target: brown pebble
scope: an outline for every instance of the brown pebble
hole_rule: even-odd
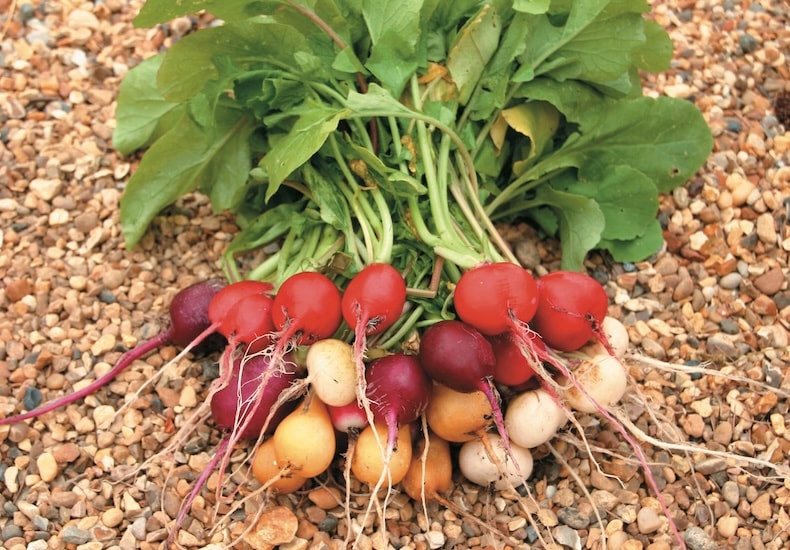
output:
[[[60,508],[72,508],[79,500],[79,496],[75,493],[71,491],[66,491],[54,489],[53,490],[50,496],[50,504],[55,507]]]
[[[290,542],[296,534],[298,527],[298,519],[291,510],[283,506],[276,506],[264,511],[252,531],[245,536],[244,540],[252,546],[256,548],[266,548]]]
[[[756,519],[764,521],[771,519],[773,513],[771,503],[772,497],[770,493],[763,493],[753,502],[751,504],[751,513]]]
[[[313,490],[308,493],[308,499],[321,509],[326,510],[330,510],[336,508],[343,502],[343,498],[338,489],[326,487],[320,487]]]
[[[777,293],[787,281],[787,277],[780,267],[776,267],[763,274],[753,280],[753,284],[758,290],[764,294],[771,295]]]
[[[5,287],[5,291],[6,295],[11,302],[17,302],[26,296],[32,293],[33,289],[32,285],[28,279],[16,279],[8,283]]]
[[[701,437],[704,431],[705,425],[704,419],[699,414],[689,414],[682,418],[681,421],[682,426],[686,434],[692,437]]]

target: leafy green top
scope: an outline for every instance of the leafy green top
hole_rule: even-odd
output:
[[[324,261],[340,250],[350,258],[349,273],[372,260],[393,261],[425,277],[413,250],[434,251],[462,269],[486,259],[513,259],[492,222],[529,219],[546,233],[561,238],[564,268],[578,270],[590,249],[606,249],[619,261],[639,260],[658,250],[662,237],[656,217],[658,195],[682,184],[700,167],[712,148],[712,136],[694,104],[680,99],[643,97],[638,72],[665,70],[671,61],[672,45],[664,30],[645,17],[646,0],[461,0],[447,3],[437,0],[147,0],[135,22],[145,27],[206,9],[223,23],[197,31],[130,71],[120,87],[114,145],[124,155],[148,148],[140,165],[128,183],[121,202],[122,227],[128,246],[136,244],[158,211],[193,189],[209,194],[214,210],[235,212],[242,230],[228,251],[229,257],[276,239],[285,239],[280,253],[249,275],[280,280],[288,273]]]

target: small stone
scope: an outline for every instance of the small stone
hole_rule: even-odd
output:
[[[700,527],[692,526],[686,530],[683,536],[685,542],[690,550],[718,550],[719,547],[715,541]]]
[[[117,342],[116,337],[111,334],[104,334],[92,345],[90,349],[92,354],[97,357],[101,356],[110,351],[114,348]]]
[[[18,477],[19,475],[19,470],[16,466],[12,466],[7,468],[3,474],[3,477],[6,489],[11,493],[16,493],[19,489]]]
[[[695,465],[696,471],[704,475],[708,475],[725,470],[727,466],[725,458],[713,457],[701,461]]]
[[[85,29],[96,30],[99,26],[99,20],[94,14],[88,11],[79,9],[74,9],[68,16],[68,27],[75,29]]]
[[[739,520],[737,516],[724,516],[719,518],[716,524],[717,530],[719,534],[723,537],[728,538],[735,535],[739,524]]]
[[[444,534],[440,531],[430,531],[425,534],[425,538],[427,539],[429,546],[432,550],[436,550],[443,547],[445,543],[445,538]]]
[[[586,529],[590,523],[590,518],[585,516],[579,512],[579,510],[575,508],[561,508],[557,514],[558,519],[564,524],[575,529]]]
[[[26,296],[31,294],[33,291],[33,287],[30,281],[26,279],[16,279],[9,282],[5,287],[5,292],[8,299],[12,302],[17,302]]]
[[[298,527],[298,519],[291,510],[283,506],[275,506],[263,512],[255,526],[244,538],[247,543],[256,548],[266,548],[290,542],[295,537]]]
[[[63,530],[61,534],[64,542],[71,544],[81,545],[86,543],[90,540],[91,536],[90,532],[79,528],[73,525],[67,525]]]
[[[730,290],[737,289],[743,280],[743,276],[736,272],[732,272],[720,278],[719,282],[719,286],[724,289]]]
[[[54,480],[59,473],[59,466],[53,454],[49,452],[43,452],[36,460],[37,465],[41,479],[45,482],[50,482]]]
[[[766,492],[761,494],[755,501],[751,503],[751,512],[754,517],[759,520],[766,521],[772,518],[771,494]]]
[[[36,178],[30,182],[29,186],[31,191],[40,199],[49,202],[55,197],[61,194],[63,187],[63,182],[57,179],[52,179]]]
[[[577,550],[581,550],[581,540],[578,532],[570,527],[563,525],[561,525],[556,527],[553,531],[554,536],[558,544],[562,545],[563,547]]]
[[[721,491],[722,496],[725,502],[733,508],[736,508],[740,501],[740,490],[738,484],[731,480],[727,480],[723,485]]]
[[[110,528],[116,527],[121,524],[124,518],[123,511],[118,508],[110,508],[102,513],[101,518],[102,523],[106,526]]]
[[[55,446],[52,450],[52,454],[58,464],[62,464],[71,462],[77,459],[80,455],[80,447],[75,443],[71,442],[67,442]]]
[[[180,396],[179,401],[179,405],[186,408],[193,408],[197,405],[198,401],[196,392],[194,387],[190,385],[186,385],[183,389]]]
[[[782,268],[776,267],[755,278],[753,281],[754,287],[764,294],[771,295],[776,293],[780,290],[787,280],[787,276],[783,272]]]
[[[656,531],[662,526],[662,519],[652,507],[642,507],[637,514],[637,525],[638,529],[641,534],[648,534]]]
[[[112,269],[105,272],[102,278],[102,282],[104,286],[107,290],[114,290],[121,286],[124,282],[125,276],[124,272],[119,270]]]
[[[317,506],[325,510],[331,510],[343,504],[343,498],[337,488],[320,487],[313,490],[308,493],[308,499]]]
[[[681,421],[682,427],[687,435],[698,438],[701,437],[704,431],[705,425],[704,419],[699,414],[688,414]]]
[[[768,245],[772,245],[775,244],[778,238],[778,234],[774,217],[771,213],[763,213],[756,219],[756,230],[758,238],[764,243]]]

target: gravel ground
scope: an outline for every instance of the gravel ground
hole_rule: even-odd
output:
[[[588,267],[611,294],[610,313],[629,327],[632,385],[621,414],[652,439],[642,445],[670,513],[690,550],[733,548],[740,550],[790,548],[790,413],[788,256],[790,243],[790,34],[786,1],[655,1],[654,16],[671,34],[677,49],[672,69],[645,81],[648,92],[686,98],[701,109],[715,134],[715,151],[691,182],[662,199],[660,217],[665,228],[666,248],[647,261],[625,266],[591,257]],[[187,284],[219,274],[219,257],[235,230],[232,220],[212,214],[204,198],[192,196],[162,214],[137,249],[125,251],[118,224],[118,200],[137,159],[121,159],[110,146],[118,84],[128,69],[201,23],[185,18],[151,31],[130,26],[141,1],[39,2],[0,0],[0,342],[0,416],[47,401],[104,373],[122,352],[161,330],[171,297]],[[167,347],[137,363],[104,390],[80,402],[25,424],[0,429],[0,547],[16,550],[160,548],[190,483],[209,458],[217,434],[203,428],[169,456],[140,465],[162,448],[200,401],[215,358],[177,360],[157,383],[115,416],[126,399],[178,352]],[[592,454],[582,449],[575,430],[540,449],[531,485],[534,526],[512,496],[458,482],[450,500],[529,547],[542,548],[534,527],[558,548],[603,549],[604,532],[610,549],[675,549],[669,524],[622,438],[608,425],[580,417]],[[341,548],[349,526],[333,479],[277,501],[241,547],[294,549]],[[407,548],[504,548],[507,542],[479,528],[473,521],[432,504],[426,518],[419,505],[397,494],[388,512],[391,546]],[[262,503],[246,483],[228,520],[213,531],[214,491],[200,497],[177,540],[186,548],[223,548],[244,529],[245,518]],[[556,246],[536,242],[525,227],[505,230],[523,259],[550,270],[557,265]],[[362,487],[352,486],[352,530],[361,531],[359,548],[373,548],[374,528],[356,518],[370,499]],[[281,527],[281,540],[266,539],[271,526]]]

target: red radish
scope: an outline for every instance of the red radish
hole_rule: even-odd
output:
[[[38,408],[19,415],[0,419],[0,426],[19,422],[45,414],[65,405],[72,403],[93,393],[109,383],[121,372],[134,362],[154,350],[166,344],[170,343],[190,349],[205,341],[214,331],[208,313],[209,305],[212,299],[225,286],[221,280],[211,279],[190,286],[180,291],[174,296],[169,308],[170,324],[164,331],[123,354],[113,368],[90,384],[79,390],[56,399]]]
[[[325,275],[315,272],[300,272],[286,279],[279,288],[275,297],[272,310],[272,318],[276,330],[280,331],[278,338],[278,346],[282,348],[287,344],[308,345],[331,336],[341,324],[341,294],[333,282]]]
[[[271,369],[269,358],[264,355],[247,355],[235,354],[229,383],[212,394],[211,403],[212,419],[217,426],[228,432],[239,431],[239,437],[247,439],[256,439],[263,433],[271,433],[286,414],[290,411],[279,402],[279,397],[296,379],[296,364],[286,358],[281,367],[277,369]]]
[[[272,318],[272,311],[273,299],[265,294],[252,294],[240,299],[228,309],[220,323],[218,331],[231,341],[235,343],[242,343],[247,345],[246,352],[250,354],[265,350],[272,342],[271,336],[274,329]]]
[[[521,323],[528,323],[534,315],[538,305],[538,289],[534,278],[524,268],[509,262],[484,263],[463,273],[456,286],[454,294],[455,310],[461,319],[485,335],[495,335],[513,330]]]
[[[399,353],[382,357],[371,362],[366,372],[367,386],[367,394],[374,417],[386,424],[388,431],[386,455],[390,455],[396,447],[399,427],[414,421],[424,412],[428,404],[432,387],[431,382],[417,360],[414,356]]]
[[[507,332],[502,334],[494,336],[488,338],[495,355],[495,367],[493,375],[493,380],[501,385],[519,387],[536,376],[531,360],[522,351],[512,332]],[[537,338],[534,342],[541,342]]]
[[[469,393],[478,390],[485,394],[492,408],[495,425],[507,448],[509,441],[504,425],[499,396],[492,381],[496,366],[496,359],[492,346],[480,332],[468,324],[454,320],[444,320],[430,326],[424,333],[420,342],[419,360],[428,375],[435,381],[459,392]]]
[[[548,346],[561,351],[574,351],[586,344],[593,336],[597,337],[606,347],[610,349],[600,328],[608,309],[608,298],[602,286],[593,278],[583,273],[568,271],[557,271],[540,277],[537,282],[539,297],[537,310],[531,322],[532,327],[539,333]]]
[[[208,315],[212,324],[220,325],[226,318],[228,313],[235,304],[241,300],[247,297],[258,294],[268,294],[272,292],[274,286],[270,283],[251,280],[244,280],[235,282],[221,289],[211,301],[208,308]]]

